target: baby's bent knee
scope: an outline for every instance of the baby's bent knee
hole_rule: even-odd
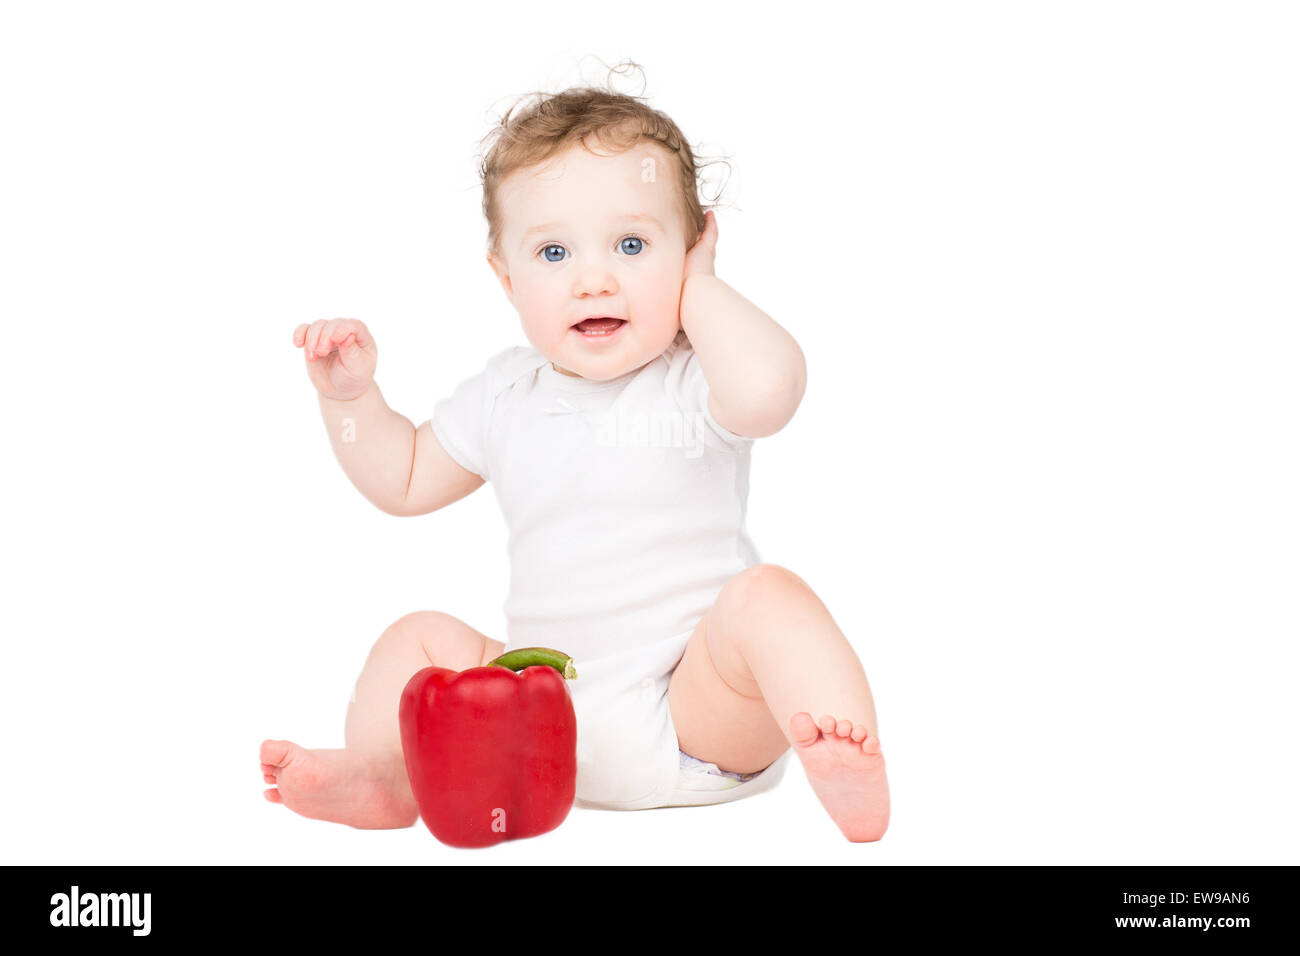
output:
[[[371,651],[371,657],[378,655],[422,659],[426,664],[460,670],[480,665],[491,645],[500,643],[490,641],[486,636],[451,615],[436,611],[418,611],[406,615],[394,622],[380,637]]]

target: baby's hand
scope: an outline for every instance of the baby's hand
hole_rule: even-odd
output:
[[[377,361],[377,348],[366,326],[357,319],[331,319],[298,326],[293,333],[293,345],[304,348],[309,378],[320,394],[333,400],[346,401],[363,395],[373,382]]]
[[[683,282],[693,274],[715,275],[714,262],[718,237],[718,231],[716,214],[711,210],[706,213],[706,224],[695,244],[688,252],[685,260]]]

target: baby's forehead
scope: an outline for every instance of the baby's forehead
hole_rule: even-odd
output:
[[[652,141],[642,141],[624,150],[614,151],[595,145],[589,148],[577,142],[537,163],[515,170],[506,180],[516,193],[569,180],[590,184],[672,185],[674,178],[666,174],[673,158],[661,145]]]
[[[638,215],[647,215],[658,219],[665,229],[671,229],[678,217],[682,200],[680,183],[671,171],[672,156],[658,144],[646,141],[619,152],[599,150],[594,153],[576,144],[541,162],[515,171],[500,185],[501,206],[515,228],[528,229],[534,219],[549,221],[574,217],[586,219],[599,212],[603,218]]]

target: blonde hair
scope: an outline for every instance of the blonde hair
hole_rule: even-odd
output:
[[[488,250],[496,253],[504,221],[498,193],[501,183],[514,172],[543,162],[577,142],[590,151],[587,141],[593,139],[607,150],[622,152],[645,140],[659,144],[675,158],[674,166],[684,203],[682,208],[687,250],[693,246],[705,225],[705,213],[699,197],[700,172],[712,162],[700,163],[679,126],[666,114],[649,106],[643,98],[592,86],[582,86],[555,93],[533,92],[518,98],[481,142],[479,173],[483,192],[482,207],[488,226]]]

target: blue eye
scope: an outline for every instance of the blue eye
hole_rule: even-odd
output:
[[[646,240],[636,235],[624,236],[619,245],[620,250],[625,254],[630,256],[639,255],[645,248],[647,244]],[[557,243],[551,243],[541,248],[538,252],[547,262],[560,262],[568,258],[568,251],[564,246]]]

